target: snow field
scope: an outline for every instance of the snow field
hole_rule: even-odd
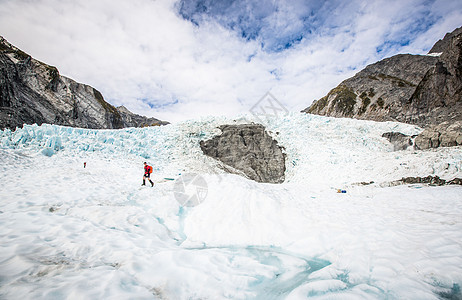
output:
[[[418,185],[386,187],[387,182],[406,176],[437,175],[446,179],[462,176],[462,149],[458,147],[425,151],[396,151],[380,134],[393,130],[408,134],[417,134],[421,129],[405,124],[358,121],[293,114],[265,124],[287,153],[286,183],[279,185],[257,183],[236,175],[227,175],[217,167],[217,163],[201,154],[198,142],[219,133],[217,125],[245,122],[248,116],[239,119],[211,118],[154,128],[114,130],[87,130],[45,125],[0,132],[0,165],[2,186],[0,196],[0,298],[51,299],[134,299],[305,299],[435,299],[460,296],[462,280],[462,188],[457,186],[433,187]],[[208,184],[207,200],[195,207],[181,207],[173,195],[175,181],[164,181],[164,177],[176,177],[185,172],[199,173]],[[143,160],[153,164],[155,188],[141,186]],[[361,181],[376,181],[371,186],[357,186]],[[346,194],[336,194],[336,188],[348,189]]]

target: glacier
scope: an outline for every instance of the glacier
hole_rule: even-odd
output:
[[[462,270],[462,186],[397,185],[392,182],[407,176],[436,175],[448,180],[462,175],[462,147],[397,151],[381,134],[395,130],[408,135],[419,134],[423,129],[409,124],[331,118],[298,113],[288,115],[260,120],[251,115],[229,117],[207,117],[159,127],[94,130],[48,125],[27,125],[14,131],[0,131],[0,162],[2,187],[0,191],[0,298],[11,299],[352,299],[455,299],[461,298]],[[286,152],[286,181],[282,184],[257,183],[238,175],[225,173],[220,163],[202,154],[199,142],[220,133],[219,124],[262,123]],[[195,206],[182,206],[175,197],[175,183],[186,174],[197,174],[206,182],[207,192],[203,202]],[[144,160],[153,166],[154,187],[141,187]]]

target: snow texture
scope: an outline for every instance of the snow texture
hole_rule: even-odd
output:
[[[89,130],[50,125],[26,126],[21,129],[0,131],[0,299],[350,299],[460,299],[462,278],[462,186],[391,185],[390,182],[405,176],[437,175],[446,180],[462,176],[462,147],[441,148],[423,151],[407,150],[394,152],[393,147],[381,134],[394,130],[409,135],[419,134],[423,129],[407,124],[329,118],[304,114],[291,114],[284,117],[265,120],[264,124],[286,152],[286,181],[282,184],[263,184],[225,173],[218,162],[202,154],[198,143],[219,133],[218,125],[257,122],[252,116],[241,116],[235,119],[207,118],[159,127],[113,130]],[[208,190],[205,201],[194,207],[183,207],[176,201],[173,190],[175,182],[163,178],[176,178],[186,173],[197,173],[206,181]],[[144,160],[154,166],[154,187],[141,187]],[[344,189],[348,193],[337,193],[337,189]]]

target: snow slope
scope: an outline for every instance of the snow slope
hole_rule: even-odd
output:
[[[48,125],[24,127],[15,131],[0,131],[0,298],[13,299],[302,299],[457,299],[462,297],[462,186],[431,187],[422,185],[390,186],[390,182],[405,176],[437,175],[445,179],[462,177],[462,147],[423,151],[411,150],[392,152],[392,146],[381,135],[389,130],[415,135],[422,130],[412,125],[328,118],[303,114],[292,114],[285,117],[268,120],[264,125],[285,149],[287,156],[286,182],[280,185],[256,183],[238,175],[225,174],[217,162],[201,154],[198,142],[219,133],[218,125],[258,121],[249,116],[241,116],[235,119],[207,118],[159,127],[115,130],[88,130]],[[206,196],[200,206],[182,207],[175,199],[176,184],[185,173],[197,173],[206,183]],[[144,160],[154,165],[155,188],[140,187]],[[371,181],[375,184],[364,186],[356,183]],[[346,194],[335,193],[338,188],[347,190]],[[178,178],[174,182],[163,178]]]

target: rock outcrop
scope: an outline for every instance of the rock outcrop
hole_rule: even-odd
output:
[[[224,125],[219,127],[223,134],[214,137],[209,140],[200,142],[200,146],[204,154],[214,158],[233,168],[242,172],[249,178],[258,182],[277,183],[283,183],[285,176],[285,155],[282,148],[278,144],[265,130],[262,125],[254,124],[244,124],[240,125]]]
[[[90,86],[78,83],[66,77],[60,75],[58,69],[37,60],[7,42],[4,38],[0,37],[0,129],[22,127],[22,124],[45,123],[85,128],[104,129],[113,129],[154,123],[153,121],[143,117],[135,115],[124,110],[118,110],[113,106],[106,102],[100,92]]]
[[[422,150],[441,147],[449,147],[462,145],[462,121],[457,121],[455,122],[446,122],[436,125],[431,125],[425,129],[422,133],[417,136],[408,136],[398,132],[387,132],[381,136],[387,138],[390,143],[394,145],[394,151],[405,150],[413,145],[413,149]]]
[[[413,137],[406,135],[403,134],[399,132],[387,132],[382,135],[382,137],[385,137],[394,147],[394,151],[395,151],[405,150],[414,145],[413,144],[412,139]]]
[[[420,135],[416,137],[415,142],[416,148],[422,150],[432,148],[444,147],[448,147],[462,145],[462,121],[457,121],[455,122],[444,122],[438,125],[433,125],[426,128]]]
[[[428,55],[419,55],[401,54],[383,60],[368,66],[353,77],[344,81],[337,87],[332,90],[324,97],[316,101],[303,112],[336,117],[344,117],[382,121],[397,121],[414,124],[424,127],[446,121],[453,121],[462,120],[462,29],[460,28],[448,35],[441,41],[437,42]]]
[[[428,176],[426,177],[405,177],[392,183],[396,185],[397,184],[427,184],[436,186],[451,185],[462,185],[462,178],[455,178],[451,180],[446,180],[442,179],[438,176]]]

